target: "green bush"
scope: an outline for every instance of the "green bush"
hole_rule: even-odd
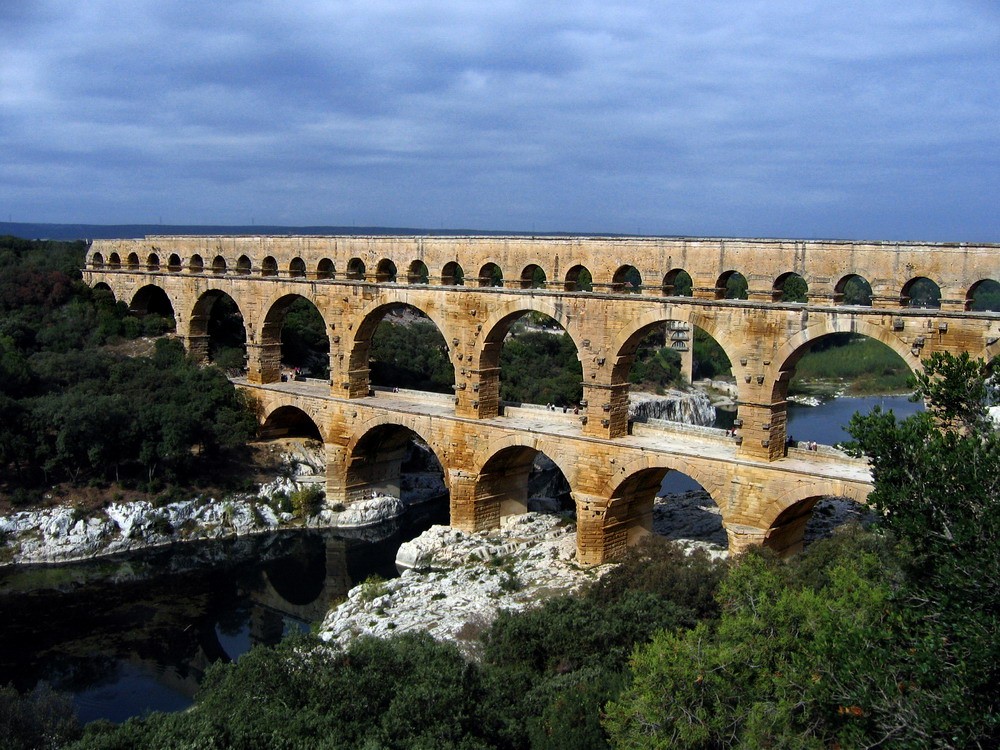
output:
[[[298,490],[294,491],[289,498],[292,511],[295,515],[303,519],[315,515],[320,511],[325,494],[323,490],[316,486],[311,485]]]

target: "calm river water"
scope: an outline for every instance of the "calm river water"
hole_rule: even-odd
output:
[[[436,517],[425,513],[382,542],[372,543],[344,539],[331,532],[297,531],[219,542],[185,544],[131,556],[56,566],[38,566],[0,574],[0,684],[11,682],[23,691],[43,680],[73,696],[82,722],[104,717],[116,722],[152,710],[175,711],[189,706],[206,666],[217,660],[234,659],[255,643],[274,644],[289,632],[309,630],[350,587],[375,572],[385,577],[395,576],[394,557],[399,545],[433,523],[446,520],[446,507]],[[832,444],[849,438],[842,430],[855,411],[867,412],[877,404],[903,417],[921,408],[903,396],[836,399],[816,407],[790,405],[790,431],[797,439]],[[671,472],[663,483],[666,490],[678,492],[699,487],[687,476]]]

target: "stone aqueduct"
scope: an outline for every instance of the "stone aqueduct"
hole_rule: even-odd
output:
[[[170,299],[179,333],[191,354],[207,357],[210,308],[225,293],[238,305],[246,328],[248,376],[238,383],[258,397],[266,415],[298,408],[316,424],[327,449],[327,502],[348,502],[397,482],[406,445],[415,434],[431,448],[444,469],[453,526],[469,530],[494,527],[501,515],[524,508],[531,461],[539,450],[557,462],[570,484],[577,509],[579,560],[590,564],[613,558],[650,526],[653,498],[666,470],[677,469],[697,480],[718,504],[733,550],[755,542],[790,551],[800,546],[804,525],[818,496],[833,494],[864,500],[871,486],[866,464],[831,451],[785,451],[786,391],[797,361],[814,341],[834,333],[856,332],[885,343],[915,369],[932,351],[967,352],[990,359],[1000,353],[1000,313],[969,311],[977,286],[1000,275],[997,245],[864,243],[837,241],[545,237],[301,236],[180,237],[151,236],[141,240],[93,242],[83,276],[141,311],[155,286]],[[628,425],[628,374],[639,342],[653,327],[673,320],[681,349],[692,325],[704,329],[719,342],[731,360],[738,389],[738,438],[717,431]],[[512,323],[529,310],[551,315],[574,341],[582,365],[584,406],[579,415],[502,406],[499,396],[499,352]],[[389,310],[402,303],[424,312],[443,334],[455,375],[454,398],[372,392],[369,381],[369,345],[375,328]],[[280,382],[281,329],[288,306],[301,296],[317,306],[330,338],[330,384]],[[910,289],[923,277],[940,287],[940,308],[910,307]],[[866,279],[872,289],[871,306],[844,305],[845,284],[854,277]],[[807,303],[781,302],[781,286],[791,273],[807,283]],[[726,280],[735,271],[748,279],[748,299],[726,299]],[[674,284],[681,270],[692,278],[691,296],[675,296]],[[583,288],[584,271],[592,280],[590,291]]]

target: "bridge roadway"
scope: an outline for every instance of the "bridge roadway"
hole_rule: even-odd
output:
[[[527,500],[527,480],[535,454],[542,451],[560,467],[568,482],[577,507],[579,559],[585,563],[598,563],[618,555],[624,547],[651,530],[653,499],[667,470],[679,470],[699,482],[719,506],[732,550],[761,542],[783,553],[798,550],[812,506],[823,495],[847,496],[862,502],[872,488],[867,463],[825,446],[814,452],[794,448],[780,461],[749,457],[739,452],[738,440],[719,429],[664,423],[633,425],[632,433],[612,439],[586,435],[577,416],[536,406],[506,407],[503,415],[482,420],[458,416],[448,395],[417,392],[372,391],[368,397],[350,399],[334,396],[326,381],[300,381],[257,384],[238,377],[233,382],[260,401],[266,423],[277,424],[294,409],[307,414],[322,435],[327,452],[327,496],[352,501],[378,491],[397,492],[406,443],[415,435],[428,444],[440,462],[449,491],[451,525],[471,531],[495,526],[501,515],[525,511]]]

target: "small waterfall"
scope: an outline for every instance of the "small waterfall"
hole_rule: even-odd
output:
[[[652,419],[659,419],[694,425],[711,426],[715,423],[716,410],[705,393],[698,391],[687,392],[676,390],[671,390],[663,395],[639,392],[630,393],[629,418],[642,423]]]

